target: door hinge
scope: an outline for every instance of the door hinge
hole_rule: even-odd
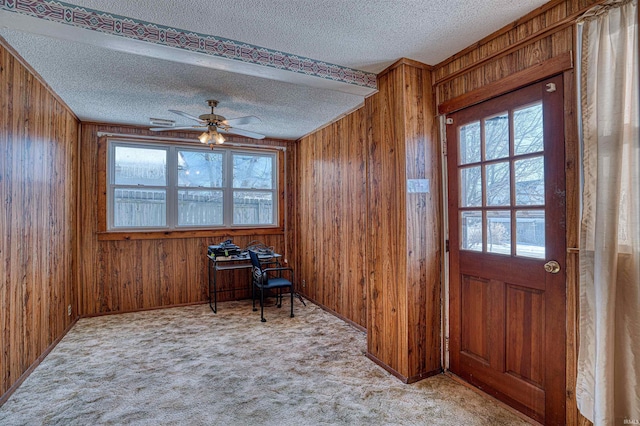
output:
[[[448,239],[445,242],[445,252],[449,252],[450,250],[450,243]]]
[[[449,337],[445,337],[445,349],[444,347],[445,352],[449,352]]]

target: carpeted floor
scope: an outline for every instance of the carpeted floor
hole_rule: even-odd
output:
[[[220,303],[217,315],[204,305],[81,319],[5,404],[0,409],[0,425],[91,425],[114,424],[158,425],[163,424],[198,425],[527,425],[523,420],[488,399],[442,375],[436,376],[411,385],[404,385],[365,357],[366,335],[309,302],[306,307],[295,301],[296,318],[289,318],[288,302],[281,310],[270,306],[264,311],[268,322],[260,323],[259,312],[252,312],[250,301]]]

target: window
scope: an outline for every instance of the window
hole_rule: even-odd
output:
[[[458,141],[459,204],[460,220],[460,250],[540,258],[545,258],[545,182],[543,108],[542,101],[510,110],[465,124],[459,128]]]
[[[265,227],[277,225],[277,157],[276,152],[228,148],[204,149],[157,143],[132,143],[110,139],[108,151],[107,202],[107,229],[111,231],[136,230],[140,231],[243,227]]]

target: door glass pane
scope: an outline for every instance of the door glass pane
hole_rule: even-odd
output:
[[[485,126],[485,159],[488,160],[504,158],[509,156],[509,121],[508,113],[504,113],[484,120]]]
[[[166,174],[167,154],[166,150],[162,149],[116,146],[114,149],[115,162],[114,160],[114,183],[118,185],[133,185],[166,186]]]
[[[255,192],[235,191],[233,195],[233,223],[239,225],[274,224],[273,196],[273,192]]]
[[[269,155],[237,154],[233,154],[233,187],[247,189],[272,189],[273,185],[273,175],[274,157]]]
[[[480,126],[480,122],[473,122],[460,127],[459,140],[460,145],[459,150],[460,164],[466,164],[478,162],[481,160],[481,149]]]
[[[514,126],[514,151],[516,155],[539,152],[543,151],[543,124],[542,103],[540,102],[521,109],[515,110],[513,114]]]
[[[544,205],[544,157],[537,157],[514,161],[516,193],[516,205]]]
[[[511,212],[507,210],[508,211],[487,211],[487,252],[511,255]]]
[[[516,255],[521,256],[537,258],[545,258],[545,214],[544,210],[523,210],[516,212]]]
[[[223,224],[223,191],[178,190],[178,226],[194,226],[217,225]]]
[[[166,190],[153,190],[133,188],[120,188],[114,190],[114,196],[113,203],[114,207],[113,216],[113,226],[126,228],[137,227],[162,227],[166,226]]]
[[[477,251],[482,251],[482,211],[466,211],[461,213],[461,249]]]
[[[223,187],[223,154],[219,152],[178,151],[178,185],[182,187]]]
[[[510,206],[510,196],[511,192],[510,187],[510,170],[509,161],[486,165],[486,194],[487,206]]]
[[[482,205],[482,191],[481,170],[480,166],[462,168],[460,171],[461,175],[460,180],[461,183],[460,188],[460,203],[462,207],[478,207]]]

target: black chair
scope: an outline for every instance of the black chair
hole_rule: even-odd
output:
[[[257,287],[260,291],[261,322],[267,322],[263,315],[264,305],[264,292],[277,289],[276,302],[279,309],[282,305],[282,290],[288,287],[290,292],[291,317],[294,317],[293,308],[293,301],[294,291],[293,287],[294,273],[292,268],[288,267],[271,267],[263,268],[257,253],[249,249],[252,266],[252,289],[253,311],[257,311],[255,304],[255,291]],[[290,276],[291,280],[282,277],[282,272],[288,272]]]

